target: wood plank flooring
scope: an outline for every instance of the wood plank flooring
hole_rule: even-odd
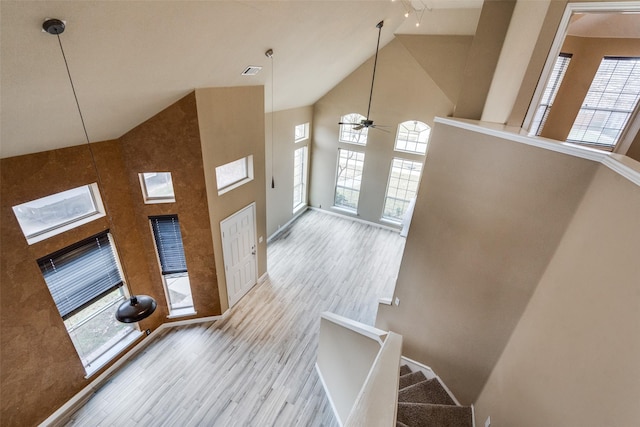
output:
[[[320,312],[329,311],[372,325],[375,320],[378,297],[390,295],[398,271],[405,240],[394,232],[316,211],[308,211],[268,245],[268,277],[251,290],[222,320],[167,329],[104,384],[68,421],[67,426],[332,426],[337,424],[314,367],[317,351]]]

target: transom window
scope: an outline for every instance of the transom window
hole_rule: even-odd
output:
[[[168,203],[175,202],[175,196],[172,181],[172,177],[170,172],[148,172],[139,174],[140,181],[145,203],[149,204],[154,203]]]
[[[339,149],[336,185],[334,201],[335,206],[354,211],[357,211],[361,183],[364,163],[365,153],[343,149]]]
[[[412,198],[416,197],[422,169],[422,163],[398,158],[394,158],[391,167],[388,182],[383,213],[383,218],[389,220],[397,222],[402,221],[404,215],[409,205]]]
[[[294,142],[299,142],[309,138],[309,122],[301,124],[295,126],[294,131]]]
[[[420,154],[426,154],[427,146],[431,128],[423,122],[417,121],[407,121],[400,124],[398,127],[395,143],[395,150],[405,152]]]
[[[294,151],[294,161],[293,184],[293,210],[294,212],[306,204],[306,188],[307,166],[307,146],[304,146]]]
[[[26,238],[28,243],[32,244],[104,216],[104,210],[97,185],[94,183],[61,192],[15,206],[13,206],[13,211]]]
[[[638,103],[640,96],[640,58],[634,57],[604,57],[601,63],[566,141],[590,145],[609,150],[613,150]]]
[[[536,112],[531,128],[530,135],[540,135],[543,129],[558,91],[570,62],[572,55],[565,53],[561,53],[557,59],[546,87],[543,94],[541,102]]]
[[[115,318],[116,309],[125,299],[123,281],[108,233],[104,232],[42,258],[37,261],[61,317],[88,375],[92,374],[139,336],[138,330],[131,324],[120,323]]]
[[[339,132],[339,141],[342,142],[357,144],[362,145],[366,145],[368,136],[368,128],[364,127],[358,129],[359,125],[341,124]],[[365,117],[357,113],[349,113],[349,114],[342,116],[340,122],[343,123],[352,123],[357,124],[366,119]]]
[[[254,179],[253,170],[253,155],[248,156],[226,164],[216,167],[216,182],[219,196],[238,187]]]

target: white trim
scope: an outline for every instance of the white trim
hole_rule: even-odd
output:
[[[367,337],[378,342],[381,346],[389,332],[381,330],[369,325],[341,316],[334,313],[325,311],[321,313],[321,318]]]
[[[343,423],[340,417],[334,402],[333,401],[330,394],[327,392],[328,388],[317,362],[315,364],[315,369],[318,375],[324,390],[325,390],[325,394],[329,402],[335,417],[340,427],[343,427]]]
[[[366,224],[380,228],[396,232],[400,232],[399,228],[390,227],[383,224],[378,223],[361,219],[353,216],[340,214],[340,213],[332,211],[314,207],[309,207],[309,209],[320,212],[330,215],[336,216],[358,222]]]
[[[309,209],[309,206],[305,204],[304,206],[297,211],[295,213],[289,221],[288,221],[271,235],[267,238],[267,243],[269,243],[285,230],[307,210]]]
[[[392,305],[392,297],[380,297],[378,300],[378,302],[379,304]]]
[[[476,427],[475,414],[475,409],[474,404],[471,404],[470,407],[471,407],[472,417],[472,427]]]
[[[132,357],[136,355],[156,338],[163,329],[218,320],[225,318],[229,310],[220,315],[163,323],[149,335],[138,342],[135,346],[125,353],[103,372],[53,413],[39,425],[41,427],[61,425],[67,422],[69,417],[91,397],[114,373]]]
[[[174,314],[170,314],[166,317],[169,319],[181,318],[186,317],[197,315],[197,314],[196,310],[195,312],[192,307],[187,308],[177,309],[173,310]],[[180,310],[186,310],[184,311],[180,312]],[[185,311],[187,310],[191,310],[189,311]]]
[[[545,138],[533,136],[529,136],[519,133],[515,133],[514,128],[510,128],[503,125],[469,120],[436,117],[434,121],[438,123],[467,130],[537,147],[547,150],[561,153],[597,162],[607,167],[633,183],[640,186],[640,163],[623,155],[606,152],[565,142],[561,142]]]

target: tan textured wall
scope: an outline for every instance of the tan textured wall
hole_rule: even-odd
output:
[[[469,404],[475,401],[510,337],[596,170],[596,165],[589,161],[442,124],[436,124],[432,134],[431,144],[394,295],[400,299],[399,306],[380,306],[375,326],[404,335],[403,354],[433,367],[461,402]]]
[[[12,210],[12,206],[62,191],[97,181],[88,149],[85,145],[1,160],[1,244],[0,298],[1,398],[3,426],[19,426],[34,425],[42,421],[90,382],[84,378],[85,372],[36,262],[41,257],[109,228],[108,219],[102,218],[32,245],[27,244]],[[124,165],[117,140],[92,144],[102,181],[101,194],[116,226],[111,228],[120,260],[124,267],[129,290],[136,293],[143,292],[155,295],[137,229],[126,176],[122,172]],[[163,309],[161,305],[157,312],[140,324],[142,329],[153,328],[162,322]]]
[[[311,138],[313,127],[313,107],[309,106],[266,114],[265,119],[266,192],[267,196],[266,206],[267,210],[267,236],[271,236],[282,226],[293,218],[293,171],[294,151],[303,146],[308,146],[308,170],[311,162]],[[294,143],[294,126],[309,122],[309,139]],[[276,188],[271,187],[273,176]],[[273,119],[273,145],[272,142],[272,121]],[[309,186],[309,181],[307,175],[307,193]],[[273,152],[278,154],[272,159]]]
[[[561,50],[563,52],[573,54],[571,61],[557,95],[541,135],[542,136],[562,141],[566,140],[584,99],[603,57],[608,56],[640,56],[640,39],[604,39],[567,36]]]
[[[359,218],[373,222],[380,222],[390,166],[394,156],[424,162],[425,156],[394,152],[394,143],[398,124],[408,120],[419,120],[432,126],[434,116],[445,116],[450,114],[453,106],[451,102],[410,53],[397,39],[380,50],[371,110],[371,118],[376,124],[387,125],[389,132],[370,129],[366,147],[338,142],[339,122],[342,115],[354,112],[366,115],[373,65],[372,57],[314,105],[313,154],[311,172],[310,205],[330,210],[333,205],[337,162],[338,147],[365,152],[365,160],[358,212]]]
[[[454,117],[480,120],[490,88],[515,5],[516,0],[485,0],[483,4],[481,14],[473,41],[470,47],[459,95],[455,108]]]
[[[222,314],[220,303],[214,258],[213,242],[211,237],[205,180],[202,158],[195,93],[193,92],[135,128],[120,138],[133,204],[135,208],[138,229],[154,286],[149,292],[162,303],[162,307],[166,310],[167,304],[162,284],[162,277],[148,217],[154,215],[177,214],[179,219],[192,294],[197,318]],[[172,203],[144,204],[138,173],[144,172],[171,172],[176,201]],[[171,321],[165,317],[162,322]]]
[[[638,133],[635,138],[628,150],[626,154],[629,157],[637,161],[640,161],[640,133]]]
[[[638,315],[640,306],[639,280],[640,268],[637,258],[640,248],[640,188],[601,165],[594,179],[506,348],[476,403],[476,423],[481,426],[490,414],[493,424],[501,426],[636,426],[640,417],[640,323]]]
[[[220,226],[221,221],[254,202],[256,203],[256,219],[258,268],[257,272],[258,278],[266,272],[266,203],[265,180],[265,133],[264,90],[263,86],[248,86],[244,87],[210,88],[196,90],[196,95],[203,161],[209,210],[210,230],[213,240],[220,302],[223,313],[228,307]],[[215,167],[253,154],[254,180],[218,197],[216,185]],[[262,237],[262,242],[257,241]]]

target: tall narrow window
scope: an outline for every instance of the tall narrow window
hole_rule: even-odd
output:
[[[338,158],[337,174],[334,204],[335,206],[354,211],[357,211],[361,183],[364,163],[365,154],[361,152],[352,151],[344,149],[339,149]]]
[[[306,204],[306,188],[307,166],[307,146],[304,146],[294,151],[294,165],[293,188],[293,211],[295,212]]]
[[[401,123],[398,127],[395,144],[395,150],[399,151],[425,155],[431,128],[423,122],[413,120]]]
[[[616,145],[633,112],[637,105],[640,97],[640,58],[634,57],[606,57],[603,58],[568,137],[567,141],[589,145],[611,151]]]
[[[139,334],[133,325],[118,322],[115,318],[115,312],[125,298],[122,278],[108,234],[105,232],[68,247],[38,260],[39,266],[55,303],[88,375],[96,371],[115,355],[133,341]]]
[[[540,135],[545,124],[558,91],[570,62],[572,56],[573,55],[561,52],[555,63],[550,77],[542,97],[541,102],[536,112],[530,131],[529,135]]]
[[[383,213],[383,218],[389,220],[398,222],[402,220],[412,198],[416,197],[422,169],[422,163],[398,158],[394,158],[392,164],[389,176]]]
[[[149,216],[153,232],[166,294],[171,316],[188,315],[194,313],[194,308],[180,228],[177,215]]]
[[[362,145],[366,145],[368,136],[368,128],[364,127],[360,128],[356,125],[367,118],[357,113],[351,113],[341,117],[340,123],[348,123],[340,125],[339,137],[339,141],[342,142],[357,144]]]

